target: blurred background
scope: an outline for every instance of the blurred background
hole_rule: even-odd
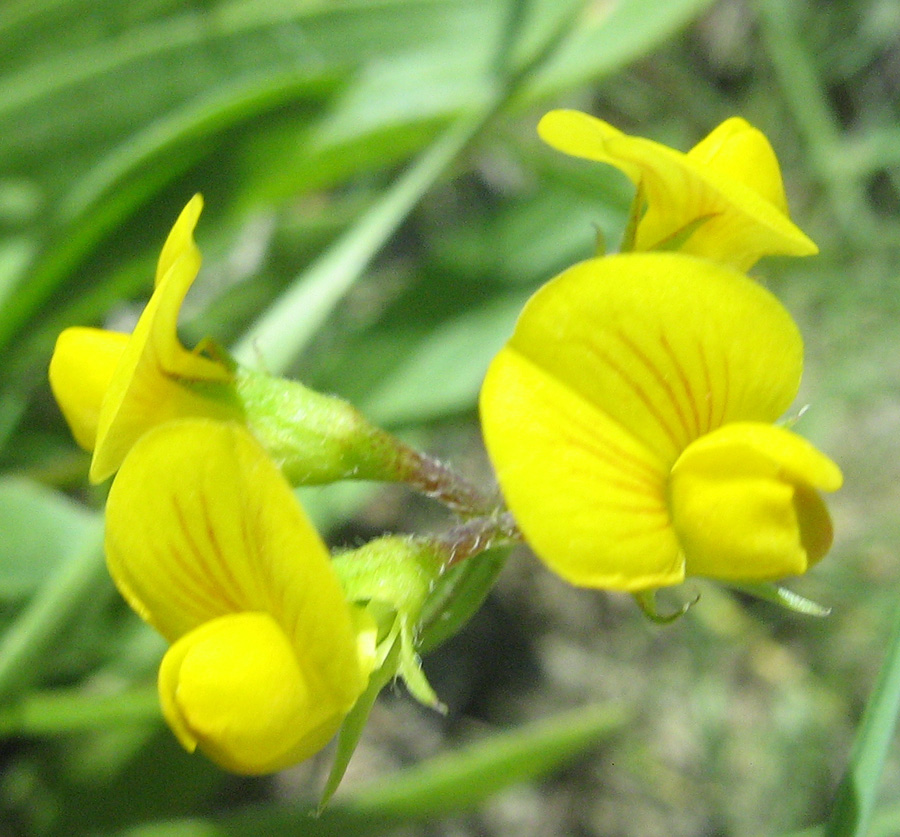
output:
[[[432,837],[598,835],[613,837],[786,834],[824,820],[885,646],[899,583],[900,300],[897,257],[900,240],[900,5],[889,0],[254,0],[5,0],[0,7],[0,447],[0,835],[408,834]],[[491,482],[474,411],[481,377],[530,293],[559,270],[594,253],[598,231],[616,247],[632,192],[618,171],[561,156],[536,140],[539,115],[559,105],[589,111],[628,131],[686,150],[726,117],[739,113],[767,133],[781,161],[794,219],[822,248],[816,259],[766,259],[752,272],[790,308],[806,337],[807,363],[798,429],[841,464],[847,484],[830,502],[838,536],[832,553],[793,589],[833,609],[826,619],[805,618],[700,582],[673,593],[676,604],[701,593],[699,605],[670,627],[649,624],[627,596],[575,590],[549,574],[523,549],[512,554],[484,606],[461,633],[426,657],[426,670],[449,709],[446,718],[413,704],[399,687],[382,694],[332,811],[310,819],[328,763],[320,758],[271,778],[237,779],[182,751],[159,718],[153,683],[164,644],[123,605],[105,574],[100,547],[105,488],[87,485],[88,456],[76,448],[50,396],[45,371],[57,332],[72,323],[129,329],[147,298],[159,249],[180,208],[196,190],[207,198],[197,237],[206,261],[183,312],[182,337],[189,346],[209,333],[250,362],[348,398],[371,417],[484,483]],[[342,485],[301,495],[334,545],[354,545],[385,531],[437,531],[449,522],[435,506],[399,488]],[[886,805],[900,798],[900,762],[893,752],[880,791]],[[899,818],[881,817],[878,834],[900,834]],[[531,724],[561,716],[552,731]]]

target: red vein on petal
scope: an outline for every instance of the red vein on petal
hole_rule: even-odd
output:
[[[172,505],[184,540],[188,545],[197,564],[199,576],[189,571],[189,562],[182,562],[183,570],[196,584],[204,588],[205,582],[209,582],[211,586],[205,589],[211,590],[226,604],[228,609],[234,612],[239,612],[245,609],[235,600],[234,595],[240,593],[240,587],[230,591],[226,590],[209,566],[206,553],[193,537],[183,510],[178,503],[177,497],[173,497]],[[220,565],[224,564],[222,555],[216,551],[218,544],[210,544]]]
[[[213,586],[208,583],[209,579],[194,575],[189,569],[190,559],[185,557],[172,543],[166,545],[171,560],[164,562],[160,565],[171,566],[173,562],[178,566],[183,576],[190,580],[190,589],[183,583],[185,579],[168,572],[169,584],[165,593],[166,603],[168,607],[174,602],[178,603],[177,608],[180,612],[194,613],[194,622],[198,624],[214,616],[229,612],[228,608],[223,607],[222,599]]]
[[[675,432],[653,403],[649,396],[637,382],[632,379],[626,371],[598,346],[591,344],[586,344],[589,351],[596,356],[599,361],[607,366],[623,380],[636,396],[638,400],[642,402],[650,415],[654,417],[661,428],[668,437],[673,446],[678,447],[679,441]]]
[[[667,396],[683,432],[683,438],[678,438],[677,432],[666,420],[663,412],[659,410],[653,401],[633,379],[629,379],[633,390],[637,393],[640,391],[640,397],[661,426],[663,426],[674,445],[680,449],[684,446],[684,438],[690,435],[686,416],[671,384],[649,356],[625,333],[619,329],[613,333],[632,353],[640,362]],[[627,375],[617,367],[616,371],[623,377]]]
[[[252,570],[255,577],[257,589],[245,591],[249,598],[248,604],[256,608],[264,609],[276,616],[278,612],[272,608],[272,591],[278,587],[271,575],[271,562],[260,553],[266,552],[260,541],[265,541],[255,536],[254,532],[263,531],[264,522],[257,504],[248,502],[242,498],[242,506],[253,513],[256,521],[256,527],[251,527],[250,514],[241,514],[239,523],[240,535],[244,554],[248,557],[248,569]]]
[[[216,567],[220,570],[219,582],[230,587],[236,597],[246,601],[248,592],[238,577],[233,574],[231,563],[227,560],[225,551],[219,541],[216,528],[213,521],[206,493],[200,495],[200,505],[202,510],[204,527],[211,548],[217,559]],[[244,601],[244,608],[248,603]],[[245,515],[239,515],[242,519]]]
[[[624,472],[623,476],[631,475],[635,488],[657,488],[662,478],[662,472],[637,457],[597,431],[597,428],[569,414],[567,421],[581,431],[580,437],[562,430],[566,441],[571,447],[580,448],[586,445],[591,453],[614,471]],[[627,481],[623,479],[621,484],[626,485]]]
[[[690,379],[681,364],[680,359],[675,352],[665,334],[666,333],[660,333],[660,341],[680,381],[684,391],[686,399],[690,407],[691,413],[693,420],[693,427],[689,435],[691,439],[696,438],[700,433],[700,417],[695,395],[692,388]]]
[[[704,425],[698,428],[698,435],[708,432],[713,428],[714,392],[712,384],[712,378],[703,343],[699,341],[698,346],[699,362],[703,372],[706,389],[705,396],[705,400],[707,408],[706,413],[706,420]]]
[[[716,423],[709,429],[713,429],[723,425],[728,411],[728,405],[730,398],[731,377],[729,361],[727,355],[723,355],[722,372],[723,387],[722,394],[722,405],[720,414]]]
[[[129,564],[119,562],[120,575],[118,581],[129,591],[127,596],[141,617],[150,622],[171,640],[210,618],[225,612],[219,600],[202,581],[195,578],[188,568],[189,564],[170,542],[154,544],[149,542],[150,565],[157,568],[157,574],[152,582],[145,576],[129,572]],[[179,613],[179,623],[175,632],[167,620],[158,619],[159,614],[166,611]],[[182,569],[184,577],[179,577],[171,571],[173,562]],[[185,585],[185,576],[190,583]]]

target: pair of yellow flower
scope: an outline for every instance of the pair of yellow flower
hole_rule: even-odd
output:
[[[789,314],[771,294],[743,274],[764,254],[810,255],[818,249],[790,220],[778,162],[765,136],[741,119],[730,118],[685,155],[646,139],[627,136],[598,119],[577,112],[556,110],[543,117],[538,130],[545,141],[563,152],[617,166],[636,184],[637,194],[623,254],[579,263],[542,287],[526,305],[511,339],[491,364],[480,398],[485,441],[506,500],[529,545],[553,570],[577,585],[638,592],[676,584],[690,574],[735,582],[769,581],[803,572],[826,553],[832,541],[831,521],[818,492],[838,489],[842,479],[837,466],[802,438],[774,424],[796,397],[802,370],[802,340]]]
[[[689,574],[732,580],[768,580],[800,572],[822,556],[831,542],[830,520],[817,491],[837,489],[842,477],[834,464],[798,436],[773,424],[797,395],[803,343],[789,315],[770,294],[742,274],[764,253],[804,255],[817,248],[789,221],[778,164],[766,139],[741,120],[730,119],[686,155],[644,139],[630,137],[584,114],[559,111],[548,114],[539,126],[544,140],[566,152],[619,166],[638,186],[626,254],[584,261],[549,282],[527,303],[513,336],[491,365],[480,397],[484,435],[503,493],[527,541],[547,564],[574,584],[637,592],[677,583]],[[197,195],[183,210],[161,252],[153,295],[130,337],[96,329],[69,329],[60,336],[50,369],[51,386],[79,444],[92,452],[91,477],[97,482],[117,473],[108,500],[106,548],[110,573],[132,607],[172,643],[159,670],[163,714],[185,748],[201,748],[223,767],[246,774],[274,771],[314,753],[332,736],[393,648],[402,675],[420,700],[434,701],[415,659],[412,638],[416,616],[440,565],[410,540],[373,541],[369,562],[333,561],[298,504],[283,471],[297,484],[346,478],[409,479],[409,453],[342,402],[238,368],[210,343],[188,352],[176,337],[178,312],[201,263],[192,235],[203,203]],[[362,605],[385,596],[397,618],[377,626]]]
[[[375,663],[376,627],[365,611],[347,602],[326,548],[296,500],[286,478],[248,428],[247,403],[235,381],[241,373],[226,359],[183,348],[175,334],[179,309],[201,263],[192,235],[203,204],[195,195],[176,221],[159,258],[154,293],[130,336],[97,329],[74,328],[61,333],[50,367],[51,386],[79,444],[92,451],[91,478],[98,483],[116,472],[106,511],[106,552],[110,573],[131,607],[172,643],[160,666],[159,689],[164,717],[187,750],[199,747],[224,768],[245,774],[278,770],[316,752],[330,739],[365,688]]]

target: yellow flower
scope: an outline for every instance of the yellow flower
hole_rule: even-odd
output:
[[[640,253],[591,260],[572,267],[540,289],[526,305],[512,337],[491,364],[481,394],[481,413],[486,444],[509,507],[531,547],[552,569],[575,584],[634,592],[678,583],[691,574],[728,580],[763,581],[803,572],[826,552],[831,542],[831,522],[817,491],[834,491],[842,484],[839,468],[800,436],[772,424],[789,406],[797,393],[802,367],[802,340],[790,316],[772,295],[740,273],[707,260],[676,253]]]
[[[745,271],[764,255],[808,256],[819,252],[815,244],[790,220],[780,169],[774,153],[766,137],[740,117],[729,118],[686,154],[647,139],[627,135],[603,121],[578,111],[558,110],[544,115],[537,128],[544,142],[568,154],[613,165],[627,175],[638,188],[638,213],[647,205],[636,226],[632,250],[672,249],[712,259]]]
[[[232,373],[225,363],[185,349],[176,337],[179,309],[200,268],[201,257],[192,235],[203,206],[201,195],[195,195],[180,214],[164,245],[157,266],[154,292],[130,337],[101,329],[71,328],[60,334],[50,366],[50,382],[55,396],[80,446],[93,451],[90,475],[93,482],[100,482],[114,473],[131,446],[151,426],[174,418],[193,415],[226,418],[238,416],[240,412],[225,386],[232,380]]]
[[[146,432],[131,449],[114,480],[107,506],[106,552],[110,574],[133,609],[172,643],[159,669],[160,698],[165,718],[187,751],[198,747],[222,767],[239,773],[258,774],[278,770],[316,753],[330,739],[365,688],[374,660],[375,628],[365,615],[347,603],[326,549],[297,502],[287,482],[249,432],[239,424],[196,418],[172,421]]]

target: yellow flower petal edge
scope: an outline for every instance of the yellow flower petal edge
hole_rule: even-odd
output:
[[[75,327],[64,330],[58,337],[49,368],[49,378],[52,391],[77,443],[90,453],[95,447],[101,404],[129,340],[128,335],[101,329]]]
[[[129,604],[172,643],[160,671],[160,694],[165,716],[181,742],[190,750],[196,745],[221,766],[240,773],[268,773],[315,752],[332,735],[364,689],[374,660],[374,625],[346,601],[326,549],[297,502],[287,482],[253,437],[240,424],[201,419],[180,419],[152,428],[135,443],[114,480],[107,506],[106,553],[110,573]]]
[[[690,233],[677,249],[747,271],[763,255],[809,256],[818,252],[816,245],[790,220],[778,161],[765,136],[744,120],[733,116],[686,154],[647,139],[627,135],[603,121],[578,111],[556,110],[544,115],[537,128],[542,139],[554,148],[571,155],[609,164],[621,169],[642,191],[647,207],[637,226],[634,250],[670,249],[681,234]]]
[[[820,558],[830,543],[830,522],[815,490],[835,490],[840,478],[836,465],[795,435],[771,426],[795,398],[802,367],[802,341],[790,316],[772,295],[742,274],[707,260],[676,253],[632,253],[584,262],[568,270],[540,289],[524,308],[512,337],[491,363],[481,392],[480,407],[485,443],[506,501],[528,543],[546,564],[573,584],[635,592],[678,583],[690,573],[757,580],[796,572]],[[749,522],[732,532],[722,547],[744,561],[710,557],[725,532],[718,528],[711,543],[700,549],[693,524],[716,492],[701,497],[701,482],[689,465],[710,440],[730,427],[741,427],[742,455],[731,458],[746,470],[767,462],[762,491],[778,494],[767,507],[782,509],[781,522],[768,530],[782,539],[767,552],[754,544]],[[755,496],[736,491],[730,499],[741,505]],[[676,462],[682,487],[669,489]],[[725,446],[714,449],[719,462],[729,462]]]
[[[834,491],[841,487],[842,477],[838,467],[808,442],[782,427],[750,423],[733,423],[717,430],[689,445],[673,467],[670,484],[670,502],[673,524],[685,552],[689,574],[739,581],[766,581],[803,573],[826,553],[833,539],[830,519],[817,491]]]
[[[196,194],[180,214],[163,248],[158,267],[156,287],[127,344],[102,399],[97,424],[96,441],[90,474],[92,482],[101,482],[115,472],[130,447],[148,427],[177,417],[196,415],[223,419],[236,417],[239,411],[226,392],[214,399],[190,385],[200,383],[227,384],[233,375],[225,364],[185,349],[178,340],[177,329],[178,315],[186,294],[197,275],[201,259],[193,238],[193,231],[202,207],[202,198]]]

